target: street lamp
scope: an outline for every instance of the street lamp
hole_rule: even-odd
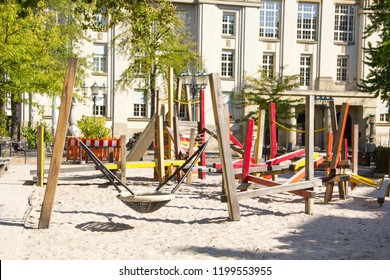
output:
[[[104,98],[104,92],[107,87],[106,87],[104,83],[103,84],[102,86],[99,86],[95,81],[91,87],[90,85],[91,97],[87,97],[88,93],[88,87],[85,83],[82,85],[83,93],[84,96],[93,101],[93,106],[94,122],[96,122],[96,102],[99,101]],[[98,94],[102,91],[103,91],[103,94],[101,95]]]
[[[196,106],[195,101],[199,100],[199,99],[203,93],[203,90],[207,87],[208,83],[208,75],[207,73],[203,71],[199,71],[197,74],[193,74],[189,71],[185,72],[182,72],[179,77],[182,79],[183,84],[190,87],[191,91],[193,116],[194,120],[196,120],[195,118]]]
[[[375,115],[376,114],[370,114],[369,117],[370,132],[369,139],[368,149],[367,149],[370,153],[375,151],[374,134]]]
[[[320,105],[322,115],[322,128],[324,128],[325,120],[325,111],[329,103],[329,102],[333,100],[333,97],[329,96],[315,96],[315,103],[319,105]],[[321,132],[321,151],[325,150],[324,149],[324,135],[325,131],[323,129]]]

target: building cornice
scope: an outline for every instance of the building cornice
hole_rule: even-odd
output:
[[[245,1],[241,0],[231,0],[227,1],[223,0],[174,0],[171,2],[179,4],[203,4],[222,5],[231,6],[250,7],[254,7],[259,8],[260,6],[260,0],[249,0]]]

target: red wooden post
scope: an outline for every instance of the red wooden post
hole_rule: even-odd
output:
[[[269,124],[270,130],[270,159],[274,158],[276,156],[277,152],[277,144],[276,125],[276,110],[275,103],[270,103],[269,108],[269,118],[270,126]]]
[[[242,182],[246,183],[247,181],[248,183],[248,178],[251,161],[251,152],[253,139],[254,121],[253,119],[249,119],[247,125],[247,131],[244,148],[245,147],[243,162],[242,171]]]
[[[328,133],[328,142],[327,151],[326,160],[328,161],[332,161],[332,156],[333,156],[332,152],[333,148],[333,133],[334,132],[330,131]],[[330,172],[330,167],[326,168],[326,176],[329,176]]]

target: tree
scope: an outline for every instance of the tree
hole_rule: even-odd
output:
[[[368,46],[364,50],[366,57],[364,63],[369,66],[370,70],[366,78],[365,78],[358,84],[361,91],[370,93],[388,103],[390,99],[390,1],[383,0],[372,1],[371,7],[366,8],[369,10],[368,17],[370,22],[364,33],[365,38],[368,38],[376,33],[379,37],[379,41],[375,42],[368,42]]]
[[[268,71],[260,69],[256,76],[245,76],[245,77],[240,90],[233,93],[232,99],[235,106],[240,109],[250,106],[255,106],[258,111],[249,111],[245,118],[251,117],[256,118],[257,112],[264,109],[268,109],[270,103],[275,103],[278,109],[278,118],[282,120],[286,120],[292,117],[289,112],[289,110],[296,102],[283,95],[283,92],[293,90],[299,86],[299,75],[285,76],[273,75]]]
[[[68,0],[31,1],[11,0],[5,0],[0,3],[0,106],[1,117],[5,120],[4,103],[10,98],[12,115],[11,120],[11,139],[19,139],[20,124],[18,119],[21,102],[28,101],[30,105],[40,108],[39,104],[34,100],[37,94],[53,96],[61,94],[63,79],[66,67],[66,59],[70,56],[75,56],[75,43],[83,37],[81,26],[77,24],[76,19],[73,15],[73,7]]]
[[[181,18],[177,15],[175,6],[170,1],[162,0],[149,1],[123,0],[112,1],[112,0],[97,0],[93,1],[96,6],[92,10],[88,10],[82,7],[78,11],[84,15],[87,28],[104,28],[104,26],[96,26],[93,15],[99,12],[109,19],[108,28],[117,24],[120,33],[116,36],[115,41],[118,51],[128,60],[129,64],[122,74],[118,85],[123,89],[137,82],[139,87],[143,88],[151,101],[151,115],[155,114],[155,104],[156,92],[162,86],[157,84],[160,78],[166,79],[168,68],[172,67],[177,75],[182,71],[191,67],[198,68],[201,63],[199,56],[195,50],[195,45],[188,33]]]

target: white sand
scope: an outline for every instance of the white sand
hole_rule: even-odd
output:
[[[12,259],[27,259],[104,260],[108,259],[119,260],[139,259],[146,260],[195,259],[199,260],[212,259],[228,260],[245,259],[296,259],[301,260],[316,259],[390,259],[390,202],[388,197],[381,208],[377,202],[376,190],[370,187],[360,186],[352,191],[348,199],[340,201],[336,187],[332,202],[328,204],[323,203],[325,187],[316,188],[317,196],[314,207],[314,215],[310,216],[304,213],[304,201],[301,197],[287,193],[240,201],[241,220],[234,222],[228,220],[227,205],[220,202],[221,182],[221,174],[208,174],[206,181],[196,179],[191,186],[182,185],[176,193],[176,198],[158,211],[147,214],[138,213],[129,208],[116,198],[117,192],[99,172],[85,172],[76,174],[62,174],[58,184],[49,230],[37,230],[45,188],[33,187],[33,194],[24,229],[14,237],[18,239]],[[128,184],[131,189],[153,190],[157,184],[151,180],[153,170],[147,169],[128,170]],[[26,166],[15,165],[12,169],[13,179],[16,174],[22,173],[26,176]],[[166,188],[174,186],[175,182],[171,182]],[[0,240],[1,246],[5,246],[4,240]],[[2,260],[11,256],[3,255]],[[10,180],[9,174],[5,179]]]

